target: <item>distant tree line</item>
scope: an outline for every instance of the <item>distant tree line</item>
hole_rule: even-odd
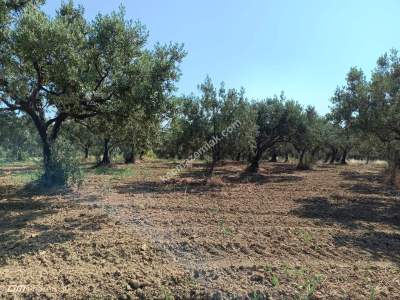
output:
[[[400,163],[400,58],[395,50],[380,57],[369,81],[359,68],[351,68],[342,87],[338,87],[331,100],[331,112],[322,117],[312,106],[304,107],[294,100],[287,99],[284,94],[260,100],[249,99],[243,89],[227,88],[223,83],[217,88],[208,76],[199,86],[199,95],[175,96],[175,84],[180,75],[179,65],[186,54],[181,44],[157,45],[150,49],[146,44],[148,33],[143,25],[125,19],[123,10],[104,15],[99,14],[93,21],[85,20],[82,7],[77,7],[71,2],[62,4],[55,17],[49,17],[40,8],[43,1],[0,1],[0,8],[0,156],[14,161],[41,156],[43,163],[43,182],[47,184],[65,183],[68,172],[64,171],[63,151],[79,151],[83,159],[96,158],[98,165],[109,165],[115,155],[120,155],[126,163],[135,163],[136,159],[150,153],[159,157],[186,160],[212,138],[217,136],[232,123],[239,122],[239,126],[198,158],[210,162],[207,173],[211,176],[216,165],[223,160],[247,162],[247,172],[257,172],[263,159],[271,161],[296,159],[298,169],[307,169],[318,160],[331,164],[336,163],[346,164],[349,157],[366,160],[385,159],[390,163],[391,182],[395,182]]]

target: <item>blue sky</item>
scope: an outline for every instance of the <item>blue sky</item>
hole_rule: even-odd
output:
[[[313,104],[320,113],[327,113],[330,104],[329,100],[337,86],[344,83],[345,74],[351,66],[359,66],[369,75],[380,55],[392,48],[400,49],[400,39],[398,35],[400,27],[400,1],[392,0],[235,0],[141,0],[110,0],[106,1],[90,0],[74,1],[84,6],[88,18],[92,18],[99,12],[106,13],[117,9],[121,3],[125,6],[127,18],[138,20],[145,24],[150,33],[150,44],[158,41],[166,44],[171,41],[184,43],[188,54],[181,66],[182,76],[178,85],[180,94],[197,93],[197,85],[204,80],[207,74],[217,83],[224,81],[227,87],[244,87],[250,98],[264,98],[284,91],[287,96],[297,100],[303,104]],[[44,10],[52,15],[62,1],[48,0]]]

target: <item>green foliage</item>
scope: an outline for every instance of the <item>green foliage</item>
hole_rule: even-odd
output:
[[[126,168],[128,167],[123,168],[119,168],[103,166],[101,166],[94,169],[93,169],[95,174],[100,175],[107,175],[111,176],[115,179],[117,179],[134,176],[135,175],[135,171],[131,168]]]
[[[82,155],[85,160],[89,157],[85,157],[90,154],[90,150],[94,147],[98,140],[98,138],[88,127],[76,122],[71,121],[67,121],[64,125],[62,130],[60,134],[66,140],[70,142],[82,151]]]
[[[251,300],[260,300],[265,298],[265,297],[261,292],[257,291],[254,291],[250,293],[249,296]]]
[[[277,287],[279,284],[279,280],[278,276],[274,273],[272,267],[270,266],[266,266],[264,269],[265,273],[270,277],[270,281],[273,287]]]
[[[19,116],[12,112],[0,112],[0,145],[2,146],[3,150],[2,156],[9,161],[21,161],[36,156],[40,156],[40,149],[38,137],[30,120],[25,116]]]
[[[277,287],[279,285],[279,281],[278,277],[274,274],[272,274],[271,277],[271,283],[273,287]]]
[[[221,232],[226,236],[228,236],[232,235],[233,231],[230,227],[225,225],[225,220],[222,219],[218,221]]]
[[[357,117],[359,115],[355,112],[354,108],[358,106],[363,100],[367,98],[368,89],[366,80],[364,74],[360,69],[353,67],[348,73],[346,79],[346,85],[342,87],[338,87],[334,95],[331,99],[333,106],[328,117],[336,128],[337,148],[342,151],[341,163],[345,165],[348,152],[354,147],[354,139],[360,129]]]
[[[377,298],[377,291],[376,287],[372,287],[370,293],[370,295],[369,299],[372,300],[376,300]]]
[[[20,186],[32,183],[40,179],[41,174],[42,173],[35,169],[31,170],[29,170],[22,172],[15,172],[10,175],[8,175],[12,183]]]
[[[337,90],[332,100],[334,105],[331,115],[333,119],[344,129],[344,133],[346,137],[346,144],[351,138],[350,133],[356,129],[359,137],[365,137],[371,134],[378,138],[384,146],[381,151],[385,153],[391,165],[392,173],[391,180],[394,184],[397,171],[400,167],[400,100],[399,96],[400,86],[399,76],[400,72],[400,59],[396,50],[392,50],[389,54],[385,54],[378,59],[377,68],[373,71],[370,82],[366,81],[363,72],[356,68],[352,68],[347,75],[346,86]],[[373,144],[374,138],[368,138],[361,144],[364,149],[368,140]]]
[[[257,138],[257,148],[266,150],[275,144],[284,141],[285,136],[289,134],[288,117],[288,111],[286,110],[284,98],[282,94],[281,98],[276,97],[267,99],[263,101],[259,102],[255,104],[255,108],[257,112],[256,122],[258,130],[256,140]]]
[[[110,164],[110,157],[124,157],[126,162],[134,162],[136,154],[185,159],[194,158],[204,160],[212,159],[213,165],[222,159],[251,160],[250,171],[256,171],[260,160],[268,154],[273,156],[290,153],[298,159],[298,168],[307,170],[323,151],[327,162],[346,161],[347,155],[366,159],[386,157],[392,166],[392,179],[400,167],[400,58],[395,50],[380,57],[369,81],[362,70],[354,67],[347,73],[345,85],[337,88],[331,100],[332,110],[326,117],[319,116],[313,107],[304,107],[295,101],[287,99],[283,94],[260,101],[251,101],[246,98],[244,89],[227,89],[223,83],[217,88],[208,76],[199,86],[200,96],[174,97],[175,83],[180,77],[179,65],[186,54],[181,44],[156,45],[151,48],[147,47],[148,32],[141,23],[127,20],[123,9],[107,14],[99,14],[92,20],[85,19],[83,6],[74,6],[72,1],[62,4],[53,18],[41,11],[42,0],[0,1],[0,152],[0,159],[21,160],[43,155],[44,172],[43,177],[50,184],[79,184],[82,180],[75,149],[80,149],[86,159],[90,151],[106,164]],[[241,125],[226,135],[220,136],[234,122]],[[203,147],[214,137],[221,138],[211,147]]]
[[[161,144],[158,150],[159,155],[166,157],[189,158],[214,137],[219,137],[220,139],[217,144],[201,153],[199,159],[211,158],[215,161],[222,159],[241,159],[248,156],[251,153],[254,146],[254,137],[256,132],[255,117],[255,112],[252,106],[246,98],[244,90],[230,89],[226,90],[223,82],[217,92],[217,90],[208,76],[203,83],[199,87],[201,93],[200,97],[191,96],[174,99],[172,110],[171,117],[167,125],[163,130],[161,136]],[[239,124],[229,134],[222,136],[223,131],[228,128],[234,123]]]
[[[148,34],[142,24],[126,20],[123,9],[106,15],[99,14],[93,21],[87,21],[84,16],[83,8],[74,6],[72,1],[61,5],[55,17],[51,18],[36,6],[31,5],[21,8],[14,18],[2,23],[4,27],[3,37],[0,41],[0,110],[19,111],[29,116],[37,130],[43,147],[45,171],[47,177],[56,176],[51,170],[58,166],[50,151],[58,136],[63,123],[69,120],[84,120],[91,117],[101,117],[105,120],[103,124],[115,120],[125,120],[132,111],[140,110],[149,118],[154,115],[159,119],[159,115],[166,110],[169,95],[174,89],[174,83],[179,77],[180,72],[178,66],[185,54],[181,45],[173,44],[163,46],[157,44],[152,50],[145,47]],[[113,137],[114,132],[110,132],[107,126],[100,131]]]
[[[309,245],[314,241],[314,237],[313,236],[309,231],[301,229],[298,229],[296,232],[301,240],[307,245]]]
[[[318,115],[314,107],[308,106],[305,110],[298,106],[292,114],[293,116],[292,124],[297,124],[293,127],[296,128],[294,132],[290,137],[290,141],[299,154],[298,169],[309,169],[311,164],[314,160],[317,153],[324,145],[324,127],[326,124],[326,120]]]
[[[311,298],[315,293],[323,278],[322,275],[315,275],[307,279],[302,287],[305,291],[306,297],[305,299],[311,299]]]
[[[298,136],[304,135],[306,131],[306,127],[302,113],[302,107],[296,102],[292,100],[287,100],[283,93],[279,98],[277,97],[270,98],[255,104],[255,108],[257,113],[256,123],[258,128],[257,132],[255,153],[251,160],[251,164],[248,169],[248,171],[254,172],[258,170],[259,162],[262,158],[265,152],[280,143],[299,141]]]

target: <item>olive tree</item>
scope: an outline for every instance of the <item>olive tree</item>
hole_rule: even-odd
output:
[[[290,141],[296,132],[296,127],[299,120],[299,114],[301,111],[301,107],[294,101],[286,99],[283,94],[279,97],[271,98],[255,103],[257,132],[256,135],[255,152],[250,161],[250,164],[246,171],[253,172],[257,172],[259,167],[259,163],[266,151],[271,149],[278,144]]]
[[[330,117],[334,124],[340,129],[339,136],[341,142],[339,146],[342,151],[342,156],[340,162],[342,164],[346,164],[346,158],[353,145],[353,139],[357,129],[355,125],[357,116],[354,112],[354,109],[360,101],[367,98],[367,83],[363,71],[353,66],[348,73],[346,79],[346,85],[337,89],[331,100],[333,105],[330,115]]]
[[[11,24],[7,25],[5,36],[0,42],[0,101],[2,110],[20,111],[30,116],[39,134],[43,150],[44,178],[46,182],[53,182],[55,167],[52,154],[52,150],[64,122],[69,119],[82,120],[123,108],[125,104],[132,106],[144,106],[149,113],[164,98],[159,95],[165,90],[171,89],[173,81],[178,77],[177,63],[182,59],[184,53],[180,45],[157,46],[152,51],[145,49],[147,32],[139,22],[126,21],[123,10],[106,15],[99,15],[91,22],[85,21],[82,7],[75,7],[70,3],[62,5],[54,18],[50,18],[33,4],[23,8]],[[136,96],[143,92],[151,97],[131,97],[133,92]]]
[[[289,138],[292,144],[298,153],[299,159],[297,169],[304,170],[309,169],[311,164],[315,159],[316,154],[323,147],[323,139],[325,120],[319,116],[314,107],[309,106],[304,110],[298,106],[296,114],[298,117],[296,121],[293,125],[295,128],[294,134]]]
[[[65,138],[65,139],[69,141],[75,145],[82,150],[84,160],[88,160],[91,148],[93,148],[97,141],[97,137],[84,123],[78,122],[74,122],[72,119],[64,123],[63,129],[61,133]]]
[[[378,59],[377,66],[372,75],[371,81],[369,85],[369,92],[367,97],[364,97],[357,103],[355,111],[358,115],[359,125],[365,130],[374,134],[386,145],[387,151],[387,156],[391,169],[390,181],[394,184],[396,182],[398,171],[400,167],[400,58],[397,51],[393,50],[389,54],[385,54]]]
[[[372,73],[371,80],[367,82],[361,69],[352,68],[347,76],[347,85],[340,91],[340,97],[335,94],[334,101],[335,104],[333,113],[346,111],[342,115],[347,117],[341,119],[346,124],[345,128],[350,126],[374,135],[379,138],[382,143],[387,150],[385,151],[391,168],[391,174],[390,179],[391,183],[395,183],[398,171],[400,167],[400,95],[400,58],[396,50],[392,50],[389,54],[385,54],[378,59],[376,68]]]

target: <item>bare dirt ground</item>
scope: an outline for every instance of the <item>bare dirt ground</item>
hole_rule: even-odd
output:
[[[215,178],[207,184],[202,184],[201,171],[203,166],[197,165],[181,176],[167,183],[162,183],[159,177],[175,166],[170,162],[153,161],[127,167],[120,165],[108,170],[90,171],[83,186],[79,190],[35,192],[23,188],[24,180],[16,181],[18,174],[29,171],[30,167],[2,167],[0,171],[0,299],[400,299],[400,194],[385,187],[381,174],[382,168],[375,166],[338,166],[318,165],[311,171],[296,171],[291,164],[265,163],[258,175],[243,175],[244,164],[227,163],[218,167]]]

